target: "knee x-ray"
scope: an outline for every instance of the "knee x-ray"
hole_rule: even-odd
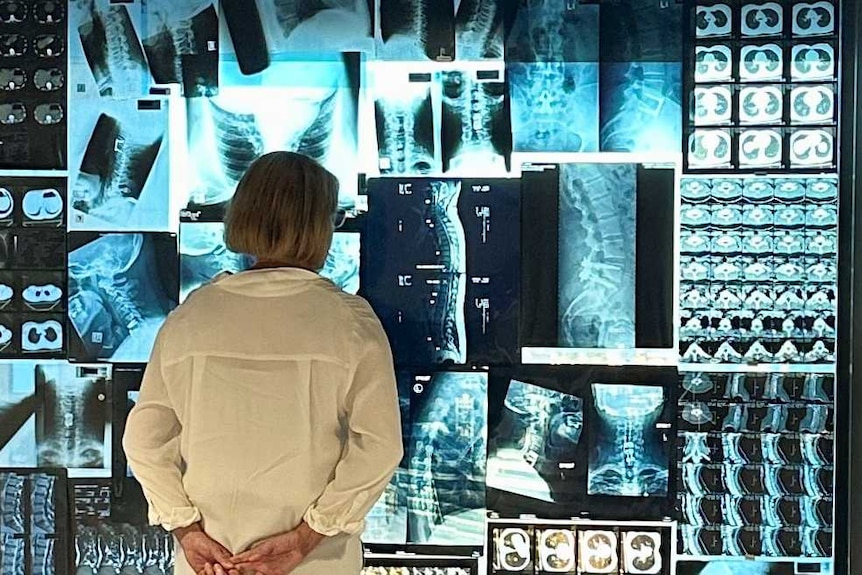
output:
[[[177,258],[176,236],[172,234],[153,234],[137,233],[100,235],[79,232],[70,234],[69,275],[69,315],[74,331],[70,344],[70,356],[77,360],[110,360],[116,362],[146,362],[149,358],[156,335],[167,315],[177,305],[178,283],[175,265],[171,265]]]
[[[591,444],[588,479],[588,494],[641,497],[666,496],[669,489],[668,442],[669,428],[662,420],[662,414],[668,399],[662,386],[609,384],[593,383],[592,388],[594,409],[596,418],[592,423]]]
[[[577,348],[632,348],[635,344],[635,253],[636,191],[637,187],[636,166],[628,164],[565,164],[560,167],[560,204],[559,301],[559,345]]]
[[[116,101],[82,100],[75,103],[80,114],[72,134],[70,150],[73,164],[78,168],[70,176],[71,185],[69,194],[70,230],[127,230],[160,231],[170,228],[170,207],[168,161],[168,115],[167,100],[134,100]]]
[[[511,182],[502,180],[444,180],[424,179],[400,180],[386,178],[369,181],[369,209],[365,245],[387,245],[387,250],[369,250],[363,277],[364,293],[378,314],[393,343],[393,351],[397,362],[414,364],[488,362],[501,363],[515,356],[516,350],[518,275],[519,241],[515,231],[518,225],[518,189]]]
[[[487,374],[479,372],[437,372],[431,376],[414,376],[411,400],[411,429],[407,452],[409,459],[410,491],[407,498],[408,543],[438,545],[482,546],[484,538],[485,508],[485,480],[487,433]]]

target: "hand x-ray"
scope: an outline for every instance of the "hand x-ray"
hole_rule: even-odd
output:
[[[177,305],[178,287],[176,266],[177,248],[175,235],[135,233],[102,235],[77,232],[70,235],[69,276],[69,317],[74,328],[70,346],[70,356],[78,361],[95,360],[110,360],[114,362],[148,362],[156,335],[167,315]]]
[[[121,101],[85,99],[76,101],[77,118],[70,148],[72,163],[76,168],[70,175],[71,188],[69,193],[70,229],[117,231],[127,230],[160,231],[170,229],[170,207],[168,163],[168,109],[166,100],[125,100]]]

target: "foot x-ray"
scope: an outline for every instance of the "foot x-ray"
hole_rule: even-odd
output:
[[[633,348],[635,344],[635,255],[637,170],[634,164],[562,164],[560,168],[560,207],[559,292],[558,309],[560,346],[576,348]]]
[[[203,219],[220,219],[224,203],[231,198],[239,181],[253,160],[266,153],[278,150],[292,151],[312,157],[338,177],[340,183],[339,206],[346,209],[355,208],[357,189],[356,151],[357,143],[357,95],[350,84],[355,58],[344,56],[339,58],[274,63],[264,72],[253,78],[243,76],[238,70],[222,70],[219,95],[211,98],[194,98],[187,101],[187,154],[191,169],[184,176],[190,210],[206,212]]]
[[[369,209],[365,241],[368,246],[387,245],[388,250],[370,250],[367,256],[367,269],[363,271],[363,289],[391,338],[396,362],[413,364],[486,362],[501,363],[512,360],[516,353],[519,240],[512,231],[518,229],[518,186],[509,180],[401,179],[383,178],[368,181]]]
[[[670,425],[662,417],[668,399],[662,386],[593,383],[592,387],[594,418],[590,435],[590,450],[588,480],[588,494],[639,497],[666,496],[669,489],[669,460]]]
[[[510,380],[500,420],[490,431],[487,476],[487,485],[496,489],[551,503],[568,499],[567,492],[578,489],[574,475],[586,453],[586,438],[582,438],[584,423],[584,398],[516,380]]]
[[[69,193],[70,229],[117,231],[127,230],[162,231],[170,228],[170,207],[168,161],[168,109],[166,100],[139,100],[107,101],[89,100],[76,101],[77,118],[70,145],[71,162],[77,168],[70,173],[71,188]]]
[[[71,335],[70,356],[77,361],[108,360],[115,362],[148,362],[156,335],[167,315],[177,305],[178,293],[176,236],[172,234],[154,234],[136,233],[103,235],[79,232],[70,234],[69,275],[69,317],[75,332]]]
[[[433,545],[482,546],[484,541],[485,507],[485,480],[487,436],[487,372],[438,372],[431,375],[415,375],[412,387],[411,406],[411,432],[406,450],[409,458],[410,491],[407,498],[408,543]]]
[[[37,402],[36,427],[37,460],[40,467],[63,467],[78,471],[102,470],[109,475],[111,466],[111,366],[76,366],[63,363],[52,364],[40,364],[36,366],[35,379]]]
[[[600,12],[601,92],[601,125],[600,150],[611,152],[661,152],[678,153],[682,136],[682,51],[679,30],[683,6],[673,3],[656,3],[649,0],[631,0],[627,2],[603,5]]]

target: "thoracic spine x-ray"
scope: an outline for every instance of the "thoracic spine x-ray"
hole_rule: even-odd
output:
[[[65,567],[65,527],[56,521],[58,508],[65,499],[65,483],[56,475],[35,471],[29,474],[7,471],[0,473],[0,548],[0,571],[6,575],[50,575]]]
[[[635,252],[636,166],[632,164],[562,164],[560,170],[559,298],[558,302],[559,344],[570,348],[633,348],[635,343]]]
[[[436,143],[431,95],[432,84],[428,82],[403,82],[390,92],[383,92],[384,78],[380,75],[375,76],[378,85],[375,106],[376,129],[378,144],[379,165],[380,173],[388,175],[421,175],[442,172],[442,164]]]
[[[661,430],[657,429],[666,400],[663,386],[605,384],[597,383],[592,385],[594,409],[598,421],[593,423],[588,479],[588,495],[647,496],[665,496],[668,492],[669,468]]]

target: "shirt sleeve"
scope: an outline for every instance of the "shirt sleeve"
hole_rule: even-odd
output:
[[[123,438],[123,446],[131,469],[142,487],[149,505],[148,518],[151,525],[159,525],[170,531],[193,524],[201,519],[200,513],[190,500],[183,487],[182,478],[183,465],[180,450],[180,435],[182,427],[168,395],[161,355],[162,339],[160,333],[144,375],[138,400],[128,417]]]
[[[341,533],[356,534],[364,530],[364,518],[380,496],[393,475],[403,455],[402,436],[397,388],[391,352],[385,333],[376,318],[373,336],[366,341],[365,350],[359,360],[345,398],[345,406],[347,425],[347,441],[333,478],[316,502],[309,507],[303,518],[314,531],[329,536]]]

